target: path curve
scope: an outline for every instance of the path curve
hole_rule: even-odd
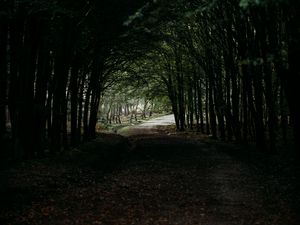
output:
[[[175,121],[173,113],[169,115],[162,116],[155,118],[151,119],[140,124],[132,126],[121,128],[123,129],[118,130],[118,134],[122,135],[123,136],[129,136],[143,134],[154,134],[158,133],[158,129],[156,129],[160,126],[166,126],[175,125]]]

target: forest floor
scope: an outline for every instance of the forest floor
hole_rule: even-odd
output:
[[[147,225],[170,224],[229,225],[237,224],[254,225],[299,225],[300,206],[298,181],[299,175],[299,167],[289,156],[277,155],[269,156],[259,152],[252,148],[230,143],[225,143],[212,140],[206,136],[193,133],[177,133],[172,131],[172,126],[166,127],[157,126],[150,135],[149,130],[145,133],[140,128],[126,137],[115,134],[102,134],[95,140],[71,151],[68,155],[51,158],[27,161],[0,170],[0,224],[31,224],[55,225],[64,224],[91,224],[123,225],[128,224]]]

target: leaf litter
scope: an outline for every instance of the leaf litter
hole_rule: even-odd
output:
[[[299,224],[298,210],[299,206],[299,189],[297,189],[297,175],[296,170],[291,163],[278,158],[265,156],[232,144],[220,143],[201,138],[195,138],[191,135],[161,134],[151,136],[147,135],[132,136],[128,139],[109,134],[80,149],[72,156],[48,159],[27,161],[18,165],[0,171],[1,186],[0,191],[0,224],[28,224],[32,225],[45,224],[114,224],[118,225],[133,224],[190,224],[221,225],[250,224],[295,225]]]

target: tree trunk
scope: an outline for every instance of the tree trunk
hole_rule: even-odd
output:
[[[300,53],[300,42],[299,38],[300,34],[299,28],[300,24],[300,16],[299,9],[300,5],[299,1],[294,0],[290,0],[290,6],[288,6],[287,13],[288,22],[287,25],[287,31],[289,40],[288,45],[288,61],[289,65],[288,72],[282,79],[284,79],[287,81],[284,81],[287,99],[289,106],[292,120],[293,124],[294,140],[296,147],[296,153],[299,159],[300,159],[300,125],[300,108],[295,98],[296,96],[300,96],[300,89],[298,84],[298,80],[300,76],[300,69],[299,65]]]
[[[206,92],[205,96],[206,94],[205,99],[205,109],[206,125],[206,134],[209,135],[210,133],[210,121],[209,117],[210,119],[209,110],[209,82],[207,77],[206,79]]]
[[[198,79],[196,75],[196,73],[194,70],[193,82],[194,80],[194,86],[193,84],[194,92],[193,100],[194,108],[196,123],[196,128],[198,133],[200,130],[200,123],[199,108],[200,106],[198,104],[198,97],[199,99],[198,92],[198,87],[199,89],[198,82],[199,84]]]
[[[281,85],[280,92],[280,118],[281,116],[280,123],[282,135],[282,139],[284,143],[287,143],[287,124],[288,120],[287,115],[287,106],[285,98],[284,93],[283,87]]]
[[[81,142],[82,138],[81,139],[82,129],[82,125],[83,107],[83,98],[84,94],[85,78],[85,74],[83,73],[81,74],[82,78],[80,80],[80,87],[78,103],[78,113],[77,130],[76,134],[77,140],[77,144],[79,144]]]
[[[7,85],[8,69],[7,71],[8,59],[7,61],[8,55],[7,49],[8,43],[8,18],[5,16],[0,16],[0,143],[2,138],[6,131],[6,116],[7,96]]]
[[[217,137],[217,128],[216,117],[213,98],[214,83],[212,75],[208,75],[210,76],[209,81],[209,88],[208,92],[209,96],[209,115],[211,127],[212,137],[216,139]]]
[[[24,44],[22,51],[22,55],[23,59],[20,65],[20,71],[19,75],[20,83],[20,95],[18,98],[20,103],[18,108],[19,118],[20,119],[19,123],[18,132],[21,146],[24,152],[26,158],[32,158],[36,153],[38,151],[37,148],[36,142],[40,143],[42,140],[36,140],[41,138],[37,132],[35,128],[35,117],[34,113],[35,109],[34,100],[34,85],[36,68],[37,56],[39,37],[39,33],[38,18],[28,16],[25,23]]]
[[[38,57],[38,61],[36,81],[35,96],[35,128],[37,137],[36,142],[38,152],[37,152],[39,156],[43,156],[45,147],[46,127],[46,104],[47,86],[50,76],[51,72],[50,61],[50,53],[47,47],[44,40],[40,47]],[[47,97],[51,100],[51,95]]]
[[[232,25],[231,23],[227,23],[226,28],[227,32],[228,48],[228,54],[226,58],[227,62],[227,71],[230,75],[231,85],[232,95],[231,99],[232,103],[232,118],[231,122],[233,130],[234,135],[236,140],[239,141],[241,140],[241,131],[239,107],[240,102],[239,99],[240,99],[238,85],[238,72],[237,67],[235,63],[235,54],[234,54],[236,44],[234,42],[233,32],[232,29]]]
[[[225,72],[226,70],[225,79],[226,97],[226,112],[225,116],[226,118],[226,122],[227,136],[228,140],[232,140],[233,131],[232,130],[232,115],[231,98],[231,93],[230,76],[230,71],[229,66],[226,59],[227,58],[229,57],[225,56],[224,55],[225,61]]]
[[[263,92],[262,75],[262,71],[261,66],[257,66],[259,67],[255,69],[254,84],[255,106],[256,110],[255,117],[255,123],[256,141],[257,147],[262,150],[265,150],[266,141],[265,138],[265,131],[263,118]]]
[[[79,131],[77,130],[78,124],[78,103],[79,87],[78,83],[79,69],[79,61],[78,56],[75,56],[71,70],[71,74],[69,88],[71,96],[70,95],[71,101],[71,146],[76,146],[79,144],[78,141],[77,132]]]
[[[265,86],[265,97],[267,112],[268,117],[267,120],[269,139],[270,148],[268,150],[273,152],[275,151],[276,135],[275,131],[277,128],[276,123],[274,103],[276,100],[276,96],[273,95],[273,90],[272,71],[268,56],[271,53],[270,44],[266,43],[270,40],[269,36],[268,38],[266,32],[267,27],[269,27],[269,32],[271,29],[272,23],[268,21],[267,16],[265,12],[265,10],[262,10],[261,14],[262,20],[261,18],[260,29],[257,29],[257,35],[259,36],[260,42],[261,51],[263,62],[263,68],[264,78],[263,78]],[[277,35],[272,33],[269,35]],[[276,48],[276,46],[272,47]]]
[[[202,92],[202,87],[200,79],[197,83],[197,90],[198,94],[197,92],[198,100],[197,98],[198,102],[199,113],[200,119],[200,129],[201,133],[202,133],[206,132],[204,130],[204,120],[203,109]]]
[[[184,131],[185,127],[185,117],[184,96],[183,75],[182,71],[181,64],[182,63],[176,48],[175,53],[175,61],[176,73],[176,77],[178,96],[178,101],[177,99],[178,106],[179,112],[178,110],[179,124],[179,129],[180,131]]]
[[[20,144],[19,127],[19,102],[18,98],[20,95],[20,86],[19,75],[21,58],[22,60],[21,54],[21,50],[23,47],[23,37],[24,33],[23,32],[24,22],[24,16],[19,12],[15,17],[10,20],[9,27],[10,30],[9,35],[10,59],[10,69],[9,67],[10,75],[9,73],[10,80],[8,98],[8,103],[10,115],[11,127],[12,132],[13,152],[13,156],[16,158],[21,158],[24,153],[21,150]]]
[[[85,94],[84,110],[83,119],[83,140],[86,141],[88,140],[89,136],[88,122],[90,109],[90,101],[91,93],[91,89],[90,85],[89,85]]]
[[[51,140],[51,152],[54,153],[61,151],[62,144],[66,143],[64,132],[64,128],[66,108],[66,96],[67,84],[69,76],[70,60],[69,60],[72,56],[72,50],[71,52],[72,45],[71,40],[72,36],[71,21],[65,20],[63,25],[64,25],[61,31],[61,42],[59,43],[55,52],[54,77],[53,105],[52,118],[52,126],[51,133],[52,131]]]
[[[194,118],[194,106],[193,91],[194,93],[196,92],[194,88],[193,90],[193,82],[190,76],[189,78],[189,86],[190,88],[188,90],[188,100],[187,105],[188,103],[188,107],[189,119],[188,117],[189,123],[189,127],[192,131],[193,128]],[[195,80],[194,82],[196,82]]]

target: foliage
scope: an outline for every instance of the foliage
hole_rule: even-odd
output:
[[[14,143],[13,154],[31,157],[43,153],[46,147],[53,153],[69,147],[68,135],[71,131],[71,145],[75,146],[82,141],[95,137],[95,129],[97,121],[99,104],[106,101],[103,97],[122,105],[133,95],[139,95],[137,98],[159,102],[167,96],[174,114],[178,130],[193,129],[210,134],[215,138],[250,142],[255,141],[260,148],[274,150],[279,140],[290,141],[287,134],[292,126],[297,145],[300,128],[299,110],[293,98],[300,93],[297,87],[299,48],[299,16],[297,11],[298,1],[248,0],[214,0],[138,1],[128,0],[120,2],[115,0],[105,1],[54,1],[17,0],[5,1],[1,10],[0,33],[0,103],[0,138],[4,137],[7,132],[6,125],[8,121],[12,129],[11,136]]]
[[[151,68],[142,72],[145,80],[159,79],[164,85],[170,99],[177,124],[177,128],[181,130],[192,128],[195,122],[198,130],[211,134],[215,137],[227,138],[245,142],[255,140],[258,146],[264,150],[268,141],[270,148],[274,151],[279,135],[287,141],[286,131],[288,118],[292,117],[295,136],[299,130],[299,126],[292,97],[297,92],[297,88],[293,88],[289,84],[300,71],[293,67],[293,58],[296,59],[296,53],[292,58],[290,53],[295,52],[288,47],[291,45],[299,47],[298,34],[295,30],[287,28],[296,25],[296,12],[290,9],[288,5],[294,3],[286,1],[243,1],[228,0],[224,2],[218,1],[156,1],[150,2],[141,9],[125,23],[130,29],[127,37],[135,40],[131,53],[138,56],[129,58],[130,62],[137,62],[142,71],[146,64]],[[274,132],[280,126],[282,133]],[[290,102],[287,109],[285,102]],[[134,43],[130,41],[129,46]]]

